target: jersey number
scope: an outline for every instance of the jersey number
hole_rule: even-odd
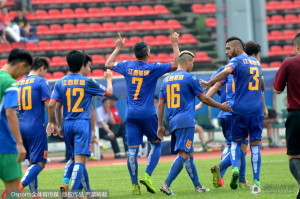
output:
[[[78,108],[84,96],[84,89],[82,88],[68,88],[66,92],[67,102],[67,106],[68,112],[83,112],[83,108]],[[72,98],[74,101],[74,97],[78,96],[79,93],[79,96],[76,101],[73,107],[72,106]]]
[[[253,79],[255,82],[256,83],[250,82],[249,81],[248,88],[250,90],[258,90],[259,86],[259,81],[258,76],[259,78],[259,72],[258,68],[254,67],[250,67],[250,74],[254,74]]]
[[[167,85],[167,89],[166,87],[167,93],[167,107],[170,108],[176,108],[180,107],[180,95],[179,93],[175,93],[175,92],[179,92],[180,90],[180,85],[178,84],[170,84],[172,85]]]
[[[143,80],[143,78],[137,77],[133,77],[132,80],[132,84],[136,84],[137,82],[137,86],[135,91],[134,98],[132,99],[137,100],[140,92],[141,87]]]
[[[28,110],[32,109],[32,88],[31,86],[27,86],[25,87],[19,87],[18,89],[19,91],[18,96],[19,94],[18,105],[18,109],[21,110]]]

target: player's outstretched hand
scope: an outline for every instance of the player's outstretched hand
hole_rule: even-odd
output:
[[[18,161],[19,163],[23,161],[24,161],[24,160],[26,156],[26,150],[24,146],[22,145],[24,144],[17,144],[18,157]]]
[[[164,140],[163,136],[165,135],[165,128],[162,126],[158,126],[157,133],[157,135],[160,140]]]
[[[118,34],[118,38],[115,43],[116,43],[116,48],[122,49],[124,46],[125,42],[125,38],[122,38],[121,34],[119,32]]]
[[[201,80],[200,83],[201,86],[204,86],[207,87],[203,90],[208,90],[211,86],[209,83],[203,80]]]
[[[170,32],[170,37],[172,44],[177,43],[178,43],[179,37],[179,35],[176,31],[175,33],[173,29],[171,29]]]
[[[113,76],[113,74],[111,70],[109,69],[107,69],[104,73],[104,78],[107,80],[111,80]]]
[[[233,112],[232,108],[228,106],[229,101],[224,102],[222,103],[222,107],[221,110],[227,112]]]
[[[196,111],[202,108],[204,104],[200,102],[200,103],[195,106],[195,109]]]
[[[50,136],[54,133],[55,125],[54,123],[48,123],[46,130],[47,134],[47,136]]]

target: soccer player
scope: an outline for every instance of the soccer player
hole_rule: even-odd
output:
[[[239,165],[242,142],[250,135],[251,160],[253,172],[253,186],[256,190],[255,193],[259,193],[261,191],[260,184],[260,176],[261,158],[260,151],[261,135],[263,127],[263,107],[261,86],[262,82],[262,70],[259,61],[255,58],[247,55],[244,51],[244,44],[238,37],[232,37],[226,40],[226,56],[231,59],[223,71],[207,82],[203,81],[201,83],[208,88],[215,83],[227,77],[228,75],[233,74],[236,89],[235,96],[235,100],[232,106],[233,111],[232,118],[232,135],[231,156],[232,168],[232,178],[230,183],[230,187],[235,190],[238,186],[239,172]]]
[[[29,165],[20,183],[20,189],[22,190],[28,185],[34,199],[35,198],[41,198],[38,194],[38,175],[44,168],[47,161],[47,156],[48,150],[45,117],[45,107],[47,109],[50,98],[50,88],[46,79],[44,78],[50,65],[47,60],[43,58],[35,58],[31,67],[31,70],[28,76],[19,81],[19,101],[18,105],[19,113],[19,120],[21,133],[24,145],[27,151],[27,158],[29,162]]]
[[[20,162],[23,161],[26,155],[26,151],[23,145],[23,143],[19,128],[19,124],[16,112],[15,110],[18,106],[18,85],[15,79],[20,77],[29,69],[32,64],[32,57],[30,53],[26,50],[22,49],[14,49],[10,51],[7,62],[0,71],[0,109],[1,113],[0,118],[0,127],[1,125],[0,134],[0,160],[0,178],[4,183],[6,190],[13,191],[19,191],[19,184],[22,173],[21,166]]]
[[[144,178],[139,181],[146,186],[148,192],[152,193],[156,192],[152,184],[151,176],[159,160],[161,152],[161,140],[156,136],[157,122],[157,115],[154,106],[154,100],[153,100],[157,79],[164,74],[176,69],[178,65],[178,56],[179,54],[178,39],[179,34],[172,32],[170,36],[174,53],[174,63],[158,63],[160,62],[150,63],[147,62],[150,56],[150,49],[145,41],[136,43],[133,49],[137,60],[135,61],[124,61],[115,63],[116,57],[124,45],[125,41],[120,34],[118,39],[116,42],[116,47],[112,54],[109,57],[105,64],[106,68],[111,69],[121,74],[125,77],[127,89],[127,102],[126,125],[126,135],[128,148],[128,159],[127,163],[132,182],[133,194],[141,195],[140,187],[138,183],[138,167],[137,158],[139,146],[143,141],[143,135],[145,135],[151,144],[151,150],[148,157],[148,162]]]
[[[277,95],[278,94],[282,93],[287,86],[287,102],[288,100],[287,109],[288,113],[286,123],[286,135],[287,153],[289,161],[289,167],[290,171],[294,178],[297,182],[298,186],[298,190],[297,199],[300,199],[300,144],[300,136],[299,132],[300,126],[300,101],[299,103],[300,95],[300,84],[299,77],[300,69],[299,65],[300,61],[300,32],[295,37],[293,42],[294,50],[296,55],[292,57],[286,58],[283,62],[277,73],[273,85]]]
[[[157,135],[162,141],[165,130],[163,123],[164,105],[166,102],[168,111],[170,132],[172,133],[171,144],[171,151],[178,154],[177,158],[174,161],[168,176],[164,183],[159,190],[168,195],[174,195],[170,187],[171,184],[178,175],[182,169],[184,164],[189,175],[195,187],[195,192],[207,192],[209,189],[204,188],[199,181],[197,172],[193,157],[193,143],[195,123],[194,124],[195,104],[195,96],[197,96],[203,103],[220,109],[224,111],[232,111],[232,109],[227,106],[227,101],[222,104],[216,102],[204,94],[199,83],[199,80],[195,74],[189,73],[192,71],[194,59],[194,54],[189,51],[182,51],[179,55],[179,65],[177,70],[164,79],[160,93],[158,109],[158,124]]]
[[[53,134],[61,133],[58,128],[55,118],[54,111],[55,105],[58,105],[58,111],[62,105],[63,107],[63,134],[66,143],[70,148],[74,156],[74,167],[72,173],[72,182],[71,197],[76,196],[76,192],[81,188],[82,180],[85,180],[88,191],[86,192],[91,192],[88,179],[88,174],[85,166],[86,158],[90,155],[89,146],[90,148],[91,139],[90,108],[93,96],[106,96],[110,97],[112,94],[112,73],[108,70],[104,76],[107,82],[107,89],[103,86],[99,84],[93,79],[85,77],[89,74],[92,61],[91,57],[87,54],[78,50],[72,50],[67,54],[66,59],[71,73],[56,82],[49,104],[48,113],[49,111],[49,122],[47,128],[47,134],[55,133]]]

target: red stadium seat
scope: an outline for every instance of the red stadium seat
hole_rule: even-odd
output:
[[[168,14],[171,12],[165,7],[167,6],[159,4],[154,6],[154,11],[155,9],[156,14]]]
[[[78,23],[77,25],[76,23],[76,28],[77,32],[81,33],[85,33],[92,32],[92,31],[88,25],[89,24],[83,23]]]
[[[157,56],[158,61],[160,62],[167,63],[172,61],[174,60],[171,60],[170,56],[166,53],[159,53]]]
[[[62,15],[60,11],[61,10],[55,9],[51,9],[48,11],[49,15],[49,19],[58,19],[62,17]],[[64,17],[66,17],[65,15]]]
[[[294,55],[295,53],[293,45],[285,45],[283,48],[284,54],[287,55]]]
[[[208,56],[206,52],[197,52],[195,55],[195,61],[200,62],[207,62],[212,61],[212,58]]]
[[[175,29],[182,29],[183,27],[178,21],[178,20],[173,19],[169,19],[167,22],[169,30],[170,28]]]
[[[52,74],[47,72],[45,76],[46,79],[48,80],[53,79],[53,75]]]
[[[96,23],[91,23],[89,26],[92,32],[99,32],[103,30],[102,26],[100,25],[102,24]]]
[[[269,68],[269,65],[265,63],[263,63],[261,64],[262,68]]]
[[[272,24],[270,25],[278,25],[285,24],[285,21],[282,15],[272,15],[271,18]]]
[[[285,39],[281,31],[273,30],[275,31],[271,31],[268,35],[268,40],[272,41],[277,40],[284,40]]]
[[[114,23],[110,22],[104,22],[102,25],[104,30],[109,31],[118,31],[118,29],[116,28]]]
[[[167,26],[168,28],[168,25],[166,21],[164,20],[156,20],[155,19],[154,24],[156,27],[156,29],[166,29]]]
[[[40,50],[47,50],[45,51],[50,50],[51,50],[51,47],[48,41],[40,41],[39,43],[38,41],[38,46]]]
[[[141,22],[141,29],[144,30],[149,30],[158,29],[158,27],[157,29],[155,25],[154,25],[152,21],[148,20],[145,20]]]
[[[128,54],[122,54],[117,57],[117,62],[128,60],[132,60],[132,57]]]
[[[115,14],[118,16],[130,16],[130,14],[127,9],[126,7],[122,6],[116,6],[115,9]]]
[[[120,76],[118,77],[123,76],[121,74],[114,71],[111,72],[114,74],[112,75],[117,77]]]
[[[99,9],[97,8],[89,8],[88,11],[89,16],[98,17],[102,15]]]
[[[117,30],[120,31],[130,31],[131,30],[126,22],[116,22],[116,24],[115,25]]]
[[[103,46],[103,45],[100,39],[91,39],[90,42],[90,46],[91,44],[92,48],[102,48]]]
[[[184,34],[182,35],[181,35],[179,40],[179,44],[197,44],[199,41],[195,39],[195,37],[191,34]]]
[[[270,1],[266,3],[266,8],[267,12],[269,10],[279,10],[281,7],[280,3],[281,4],[279,1]]]
[[[50,31],[55,34],[59,34],[64,33],[64,31],[61,25],[57,24],[53,24],[51,25],[50,26]]]
[[[93,48],[92,45],[90,45],[88,40],[84,39],[81,39],[77,40],[77,49],[83,49],[81,50],[85,49],[89,49]]]
[[[112,7],[104,7],[100,10],[102,11],[102,15],[107,17],[114,16],[115,15],[114,10]]]
[[[142,5],[141,8],[141,12],[145,15],[151,15],[155,14],[155,11],[154,11],[152,6],[146,5]]]
[[[148,45],[153,46],[151,45],[156,45],[157,44],[156,39],[152,36],[144,36],[143,39]]]
[[[296,34],[295,30],[285,30],[284,33],[284,38],[286,39],[293,40],[296,35]]]
[[[269,56],[279,56],[284,54],[281,46],[273,45],[275,46],[271,46],[269,52]]]
[[[169,37],[170,36],[162,35],[157,35],[156,37],[156,41],[157,45],[171,45],[171,41]]]
[[[54,72],[53,75],[54,80],[55,79],[59,79],[65,76],[65,73],[63,72]]]
[[[65,50],[69,50],[76,49],[76,44],[74,40],[66,40],[63,42],[65,49]]]
[[[91,74],[93,77],[103,77],[104,75],[104,71],[100,69],[94,69]]]
[[[67,64],[66,60],[62,57],[58,56],[54,56],[53,58],[52,56],[52,65],[53,67],[62,66],[67,66]]]
[[[128,9],[128,13],[129,11],[130,15],[135,16],[140,15],[141,11],[139,7],[137,6],[129,6]]]
[[[205,21],[206,26],[212,28],[216,27],[217,23],[215,18],[206,18]]]
[[[205,11],[204,5],[200,4],[193,4],[191,8],[193,13],[202,13],[203,11],[204,9]]]
[[[105,38],[102,40],[103,44],[103,48],[114,48],[115,46],[115,40],[111,38]]]
[[[50,31],[48,26],[44,25],[39,25],[38,28],[37,34],[40,35],[45,35],[50,34]]]
[[[215,4],[211,3],[208,3],[204,5],[205,12],[208,13],[215,13],[216,11],[216,9]]]
[[[30,51],[38,51],[39,49],[37,45],[37,43],[32,42],[28,42],[25,44],[25,48]]]
[[[297,15],[291,14],[287,14],[286,16],[285,14],[284,20],[285,18],[285,22],[283,23],[288,24],[295,24],[299,23],[299,21]]]
[[[81,18],[90,17],[92,16],[88,13],[87,14],[87,10],[83,8],[76,8],[75,10],[75,14],[77,18]]]
[[[64,33],[67,34],[72,34],[78,32],[74,24],[64,24],[63,27]]]
[[[44,19],[48,18],[48,13],[44,10],[36,10],[35,15],[35,17],[32,16],[31,20],[32,19],[34,18],[35,19]],[[29,17],[28,19],[30,19]]]
[[[64,18],[74,18],[76,16],[73,10],[69,8],[66,8],[62,9],[61,13],[62,12],[63,19]]]
[[[54,50],[61,50],[65,49],[63,44],[61,40],[53,40],[51,43],[51,47],[52,45],[51,49]]]
[[[275,62],[271,62],[269,66],[271,68],[279,68],[280,67],[282,63],[278,61],[273,61]]]
[[[280,9],[284,10],[297,9],[297,5],[295,4],[294,3],[294,2],[287,0],[285,0],[281,2]]]
[[[130,30],[141,30],[141,25],[139,21],[129,21],[128,24]]]
[[[92,55],[93,64],[98,64],[99,65],[100,64],[104,64],[106,61],[102,55]]]

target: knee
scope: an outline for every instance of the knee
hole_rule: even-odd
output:
[[[181,150],[180,149],[178,154],[180,154],[178,155],[184,158],[186,160],[188,160],[189,156],[190,157],[188,153],[184,151]]]
[[[250,145],[260,145],[261,143],[261,141],[259,140],[254,140],[256,141],[252,141],[251,140]]]
[[[45,167],[45,163],[41,162],[36,163],[39,165],[40,165],[43,170]]]

